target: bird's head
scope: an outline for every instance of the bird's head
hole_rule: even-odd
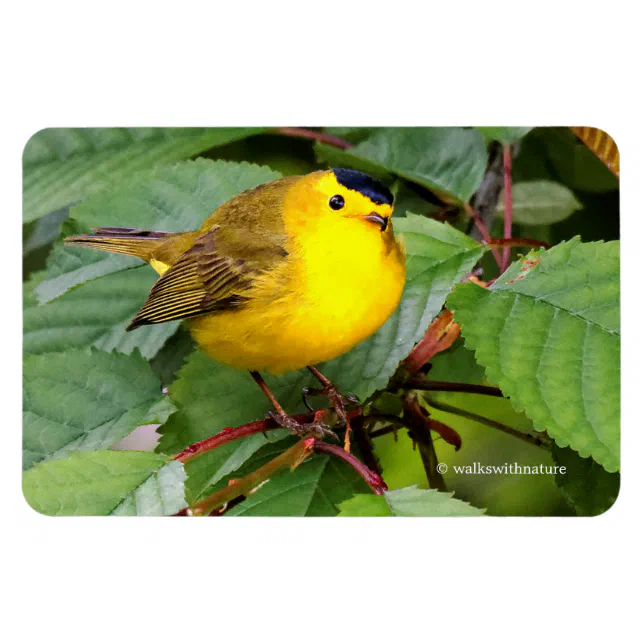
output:
[[[375,179],[359,171],[339,168],[335,168],[327,172],[324,172],[317,183],[316,188],[320,198],[331,215],[354,220],[370,229],[383,233],[392,231],[390,221],[393,209],[393,195],[387,187]]]
[[[314,234],[332,230],[338,236],[345,234],[362,236],[394,241],[391,219],[393,208],[393,195],[387,187],[375,179],[359,171],[347,169],[336,168],[326,171],[318,171],[300,178],[289,191],[286,202],[287,219],[291,218],[297,230],[307,229]]]

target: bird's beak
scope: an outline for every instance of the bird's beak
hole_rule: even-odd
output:
[[[367,221],[379,224],[382,231],[386,230],[388,223],[388,218],[381,215],[375,212],[372,212],[367,215],[364,215],[362,218]]]

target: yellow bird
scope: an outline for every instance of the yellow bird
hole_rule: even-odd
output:
[[[380,328],[395,309],[401,296],[405,279],[405,257],[402,245],[395,239],[392,225],[393,195],[383,184],[362,173],[346,169],[336,169],[280,179],[243,192],[217,208],[197,231],[175,233],[123,228],[98,228],[91,234],[66,238],[66,243],[141,257],[160,274],[144,305],[127,329],[185,318],[194,338],[204,351],[216,360],[236,368],[249,370],[277,411],[272,417],[298,434],[320,429],[319,425],[301,425],[288,417],[257,372],[278,373],[308,367],[323,385],[322,393],[331,398],[337,410],[343,415],[343,398],[314,365],[346,352]]]

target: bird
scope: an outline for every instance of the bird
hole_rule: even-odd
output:
[[[198,347],[218,362],[249,372],[274,407],[267,415],[300,436],[329,433],[321,422],[301,423],[286,414],[259,372],[278,374],[308,367],[323,388],[304,392],[327,396],[351,433],[344,406],[349,402],[358,402],[354,397],[342,395],[315,365],[345,353],[378,330],[392,314],[401,299],[405,281],[405,253],[402,239],[395,238],[392,219],[394,196],[383,183],[362,172],[344,168],[332,168],[298,176],[283,177],[238,194],[215,209],[198,230],[183,232],[165,232],[132,228],[103,227],[64,239],[66,244],[135,256],[150,264],[159,276],[142,308],[127,327],[128,331],[147,325],[184,319]]]

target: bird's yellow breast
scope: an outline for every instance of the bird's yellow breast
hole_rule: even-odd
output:
[[[287,260],[260,277],[249,294],[249,301],[241,309],[201,316],[189,321],[195,340],[216,360],[238,368],[279,373],[322,362],[342,354],[375,332],[393,312],[399,302],[405,279],[404,253],[395,240],[391,228],[384,233],[378,227],[361,220],[324,211],[321,207],[322,199],[312,198],[312,190],[323,189],[309,175],[289,189],[285,199],[283,215],[287,239]]]

